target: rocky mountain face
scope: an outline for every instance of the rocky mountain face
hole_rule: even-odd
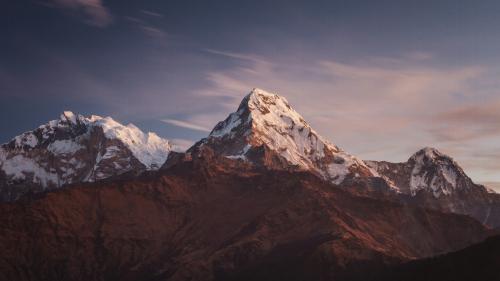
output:
[[[31,193],[58,188],[64,185],[82,182],[92,182],[129,172],[138,173],[145,170],[153,170],[159,168],[165,161],[171,148],[169,142],[152,133],[145,134],[132,124],[125,126],[108,117],[104,118],[97,116],[86,117],[66,111],[62,114],[58,120],[51,121],[30,132],[26,132],[7,143],[0,146],[0,201],[12,201],[27,193]]]
[[[214,150],[216,154],[262,166],[275,170],[302,171],[309,171],[328,181],[338,185],[349,179],[374,176],[376,173],[361,160],[349,154],[327,141],[311,128],[304,118],[293,109],[285,98],[259,89],[255,89],[243,99],[236,112],[230,114],[226,120],[218,123],[207,138],[199,142],[191,151],[199,150],[202,146],[207,146]]]
[[[209,147],[190,159],[183,158],[165,170],[130,180],[120,180],[90,184],[43,194],[35,199],[0,205],[0,280],[363,280],[387,266],[417,258],[426,257],[459,249],[485,238],[489,231],[477,221],[469,217],[412,207],[389,201],[357,196],[308,172],[273,170],[218,155]]]
[[[392,184],[398,187],[406,202],[438,210],[469,215],[488,225],[495,227],[500,227],[500,196],[481,185],[476,184],[468,177],[460,166],[450,157],[433,148],[425,148],[412,155],[406,163],[393,163],[381,161],[365,161],[367,165],[373,168],[385,179]]]

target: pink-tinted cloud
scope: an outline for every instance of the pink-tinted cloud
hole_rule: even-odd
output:
[[[170,124],[175,126],[189,129],[194,130],[205,132],[209,132],[212,130],[208,127],[205,127],[201,125],[197,124],[187,121],[172,119],[162,119],[161,121],[165,123]]]
[[[312,123],[325,128],[337,126],[337,131],[359,132],[368,130],[383,133],[390,131],[398,132],[401,128],[414,122],[416,116],[425,116],[430,112],[439,112],[443,105],[449,104],[455,92],[467,90],[469,80],[477,78],[483,71],[481,67],[469,66],[460,68],[444,69],[425,67],[400,59],[391,59],[392,63],[387,65],[376,63],[343,63],[335,61],[319,61],[307,63],[278,63],[253,55],[215,51],[211,53],[245,61],[242,65],[228,70],[207,73],[206,79],[211,83],[211,87],[200,89],[199,94],[203,96],[225,96],[229,98],[226,104],[228,109],[235,108],[244,93],[256,86],[285,95]],[[386,126],[374,126],[375,121]]]
[[[433,120],[437,121],[437,126],[430,129],[430,132],[439,139],[443,141],[464,141],[494,136],[500,136],[500,100],[496,101],[494,100],[487,103],[463,105],[445,112],[441,112],[433,116]]]

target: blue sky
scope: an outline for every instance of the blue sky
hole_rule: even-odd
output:
[[[4,142],[16,135],[57,117],[63,110],[110,116],[124,123],[132,122],[145,130],[151,130],[185,145],[202,137],[220,120],[235,109],[243,96],[256,86],[285,96],[317,131],[342,148],[365,159],[405,160],[420,147],[433,146],[453,156],[476,181],[500,181],[500,98],[498,77],[500,73],[500,1],[193,1],[21,0],[2,3],[0,33],[0,141]]]

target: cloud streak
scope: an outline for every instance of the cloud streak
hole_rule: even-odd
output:
[[[148,10],[141,10],[141,14],[142,13],[149,16],[159,18],[163,18],[164,16],[164,15],[159,13]]]
[[[474,104],[462,106],[445,112],[440,113],[433,117],[437,121],[442,125],[435,128],[432,128],[431,133],[439,139],[445,141],[464,141],[494,136],[500,136],[500,100],[482,104]]]
[[[164,30],[149,23],[145,20],[136,17],[126,16],[125,19],[136,26],[146,35],[152,38],[161,39],[167,36],[167,34]]]
[[[161,121],[165,123],[170,124],[175,126],[189,129],[204,132],[208,132],[212,131],[208,128],[197,124],[186,121],[179,120],[173,119],[162,119]]]
[[[105,27],[112,23],[113,19],[112,15],[108,10],[103,4],[102,0],[50,0],[48,4],[55,7],[59,8],[74,14],[82,18],[84,22],[90,25],[98,27]]]

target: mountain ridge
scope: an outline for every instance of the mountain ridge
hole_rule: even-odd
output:
[[[412,155],[406,162],[394,163],[383,161],[364,161],[385,179],[398,187],[401,194],[402,200],[410,204],[418,205],[427,208],[449,212],[469,215],[481,222],[494,228],[500,227],[500,194],[495,193],[481,184],[477,184],[472,181],[457,162],[451,157],[434,148],[425,147]]]
[[[311,280],[355,280],[354,277],[365,277],[382,267],[398,264],[411,259],[430,256],[462,248],[487,236],[489,231],[476,220],[466,216],[443,213],[384,200],[358,196],[310,173],[273,170],[217,155],[207,146],[198,157],[176,163],[168,169],[124,181],[96,182],[48,193],[34,200],[24,200],[9,204],[0,204],[0,258],[0,277],[9,280],[55,280],[85,280],[102,278],[112,280],[261,280],[263,275],[272,280]]]
[[[424,191],[432,192],[436,198],[450,194],[456,189],[471,189],[475,184],[466,174],[460,165],[451,157],[432,147],[424,147],[416,152],[405,162],[394,163],[386,161],[366,160],[365,162],[385,178],[393,182],[397,185],[403,188],[401,192],[415,196],[417,192]],[[398,177],[397,173],[402,174],[408,178],[402,179]]]
[[[58,188],[66,184],[99,180],[130,171],[154,170],[159,168],[165,161],[171,149],[170,143],[153,133],[144,133],[132,124],[125,126],[117,122],[110,117],[102,117],[95,115],[85,117],[66,110],[58,119],[50,121],[31,131],[25,132],[0,146],[0,190],[2,200],[14,200],[26,192],[37,192],[41,190]]]

